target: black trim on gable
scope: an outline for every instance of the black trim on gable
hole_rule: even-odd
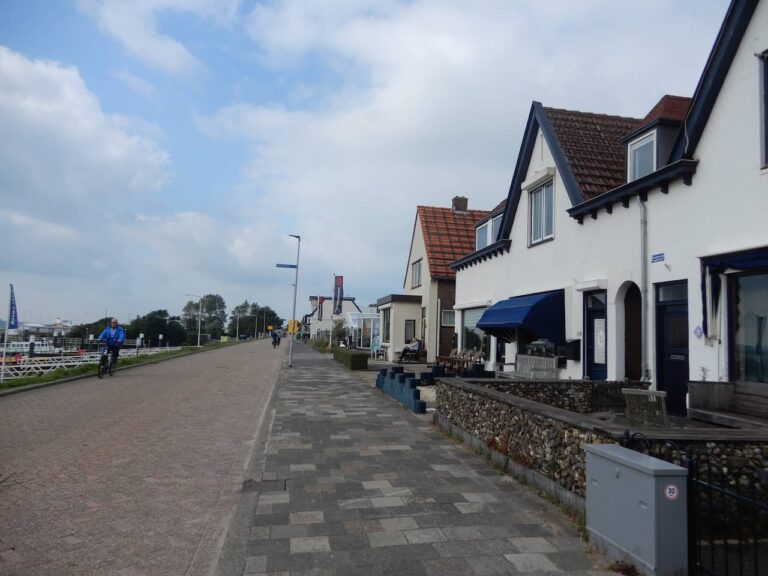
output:
[[[685,121],[672,149],[669,160],[671,163],[681,159],[688,159],[692,158],[729,69],[759,0],[733,0],[728,10],[697,87]]]
[[[501,239],[479,250],[449,264],[450,268],[457,271],[469,267],[476,263],[490,259],[497,255],[510,251],[511,239]]]
[[[508,238],[516,214],[517,208],[522,191],[521,187],[527,173],[539,128],[541,128],[553,157],[561,179],[564,183],[569,197],[574,206],[582,202],[583,196],[564,154],[551,124],[541,103],[534,100],[531,106],[512,181],[509,188],[508,197],[501,225],[500,238]]]
[[[612,213],[614,204],[620,203],[628,207],[630,198],[637,195],[646,201],[648,192],[656,188],[660,189],[662,193],[667,194],[669,190],[668,186],[670,182],[682,178],[686,185],[690,185],[699,161],[684,159],[668,165],[643,177],[611,190],[568,210],[569,215],[577,220],[581,225],[585,216],[589,215],[595,220],[600,209],[604,208],[608,214]]]

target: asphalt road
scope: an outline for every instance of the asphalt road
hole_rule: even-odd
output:
[[[0,398],[0,574],[20,575],[208,575],[214,570],[256,440],[287,347],[275,351],[266,339],[123,371],[100,381],[95,377]]]

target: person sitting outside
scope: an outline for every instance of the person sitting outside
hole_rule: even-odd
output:
[[[107,349],[112,354],[112,362],[116,365],[120,349],[125,340],[125,333],[123,328],[119,324],[117,318],[112,318],[109,326],[106,327],[99,336],[99,340],[105,341]]]
[[[411,343],[405,346],[401,352],[400,355],[399,361],[402,362],[406,359],[410,359],[417,360],[419,355],[421,344],[420,339],[414,338]]]

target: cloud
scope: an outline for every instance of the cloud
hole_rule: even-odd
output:
[[[204,20],[209,20],[218,25],[226,25],[232,21],[239,7],[239,0],[78,0],[79,8],[94,19],[102,30],[114,37],[127,52],[151,66],[172,74],[181,75],[193,73],[201,67],[200,61],[178,40],[159,31],[157,22],[160,14],[167,13],[190,13]]]
[[[348,274],[349,290],[369,300],[400,289],[417,204],[449,206],[453,195],[469,196],[471,209],[490,209],[506,196],[531,100],[558,107],[642,117],[664,93],[691,95],[726,7],[723,1],[701,2],[693,12],[688,5],[669,5],[664,2],[557,1],[536,3],[481,0],[469,6],[459,1],[427,0],[414,2],[277,0],[258,4],[248,16],[245,27],[258,48],[262,65],[286,79],[285,91],[303,90],[309,100],[276,105],[255,102],[226,105],[197,123],[212,138],[246,138],[253,151],[243,173],[243,198],[303,235],[302,250],[307,250],[309,294],[322,289],[331,271]],[[307,68],[316,82],[308,91]]]
[[[114,76],[129,88],[136,93],[147,98],[151,97],[155,92],[155,88],[152,83],[128,72],[124,71],[114,72]]]

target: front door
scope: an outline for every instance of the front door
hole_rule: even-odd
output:
[[[687,281],[656,286],[656,293],[657,389],[667,391],[667,407],[670,414],[682,416],[687,415],[686,402],[689,375],[688,316]]]
[[[606,311],[607,295],[605,291],[588,293],[585,298],[586,346],[586,375],[589,379],[603,381],[607,379],[607,316]]]

